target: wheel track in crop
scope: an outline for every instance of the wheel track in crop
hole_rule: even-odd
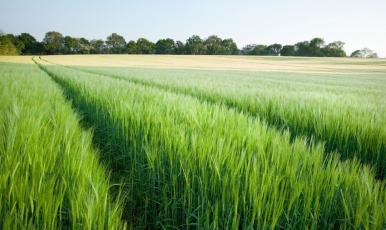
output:
[[[248,108],[239,104],[239,102],[227,97],[223,97],[223,95],[209,92],[195,88],[182,88],[171,85],[157,83],[150,80],[142,80],[135,77],[127,77],[111,74],[102,74],[95,71],[86,70],[81,68],[66,66],[48,61],[40,57],[41,60],[52,64],[79,71],[127,81],[142,85],[159,89],[196,98],[203,102],[224,105],[230,109],[234,109],[249,116],[266,121],[270,125],[278,130],[289,130],[291,135],[292,140],[299,136],[308,137],[308,144],[312,144],[314,142],[321,142],[325,143],[325,152],[328,156],[332,152],[339,151],[342,160],[357,158],[363,163],[373,166],[376,171],[377,178],[382,180],[386,178],[386,144],[383,142],[375,151],[373,146],[359,150],[361,145],[363,146],[363,140],[360,139],[360,136],[355,133],[348,133],[344,143],[340,145],[338,135],[337,131],[320,134],[319,135],[313,123],[308,123],[307,127],[300,127],[289,120],[281,116],[275,112],[274,107],[270,102],[268,107],[259,112],[253,112]]]

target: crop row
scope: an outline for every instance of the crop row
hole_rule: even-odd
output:
[[[99,165],[97,153],[91,146],[91,133],[82,131],[78,124],[78,119],[73,113],[71,108],[65,100],[59,88],[50,78],[35,65],[31,64],[9,64],[1,63],[0,78],[0,229],[124,229],[121,221],[122,211],[118,203],[114,203],[109,196],[110,185],[104,168]]]
[[[204,102],[193,97],[135,83],[53,65],[48,65],[37,59],[39,66],[61,85],[74,106],[95,129],[95,133],[100,133],[99,144],[115,176],[124,178],[125,187],[130,195],[130,199],[125,208],[126,215],[130,217],[136,227],[159,228],[212,229],[240,229],[290,228],[301,229],[306,227],[315,228],[355,228],[378,229],[386,226],[386,215],[384,207],[386,199],[384,182],[376,182],[372,171],[368,167],[363,167],[355,160],[342,162],[333,154],[327,158],[321,145],[307,145],[304,138],[291,139],[288,131],[279,132],[269,127],[258,118],[249,116],[223,105]]]
[[[270,124],[279,128],[289,129],[292,138],[301,135],[324,143],[326,153],[338,151],[342,160],[357,158],[363,163],[368,164],[376,169],[377,178],[382,179],[386,177],[386,116],[386,106],[384,102],[386,95],[383,89],[386,85],[383,75],[375,73],[350,76],[339,74],[335,75],[288,73],[283,74],[273,73],[261,73],[229,71],[216,71],[144,69],[97,67],[75,67],[80,70],[128,80],[133,82],[195,97],[201,100],[225,105],[251,115],[260,117]]]

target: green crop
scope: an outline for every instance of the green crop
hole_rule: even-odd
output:
[[[87,131],[82,131],[78,123],[78,118],[73,112],[70,105],[66,102],[59,87],[43,72],[34,64],[22,64],[0,63],[0,229],[121,229],[125,227],[121,222],[122,210],[118,203],[112,202],[109,191],[111,187],[105,168],[100,165],[96,151],[91,145],[92,134]]]
[[[375,181],[375,174],[371,168],[360,164],[355,158],[342,162],[336,154],[325,155],[324,146],[301,136],[291,137],[291,133],[284,128],[280,131],[270,126],[258,116],[219,102],[226,95],[219,93],[214,103],[174,91],[162,89],[158,86],[146,85],[52,65],[35,58],[36,62],[61,86],[77,111],[82,114],[84,122],[96,128],[94,140],[103,152],[103,158],[115,177],[124,179],[124,187],[130,196],[125,206],[125,215],[130,217],[134,227],[158,228],[207,229],[316,229],[381,229],[386,227],[386,201],[385,182]]]
[[[342,160],[356,158],[376,169],[377,178],[382,179],[386,176],[386,90],[386,72],[359,71],[355,74],[333,73],[291,73],[230,71],[210,70],[150,69],[107,67],[71,67],[79,70],[126,80],[133,82],[195,97],[203,101],[225,105],[247,114],[261,118],[271,125],[280,129],[290,129],[292,139],[301,135],[324,143],[326,154],[337,150]]]

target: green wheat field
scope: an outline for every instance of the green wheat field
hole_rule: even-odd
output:
[[[376,59],[234,56],[94,55],[70,55],[66,56],[46,56],[0,57],[0,229],[242,229],[386,229],[386,59]]]

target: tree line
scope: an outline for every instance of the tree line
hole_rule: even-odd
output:
[[[175,42],[172,38],[160,39],[154,43],[145,38],[139,38],[137,41],[131,40],[127,42],[123,36],[113,33],[106,38],[106,40],[98,39],[75,38],[70,36],[63,36],[61,33],[54,31],[47,32],[42,42],[37,41],[33,36],[27,33],[22,33],[16,36],[12,34],[5,34],[0,29],[0,55],[48,55],[71,54],[165,54],[188,55],[255,55],[278,56],[297,56],[320,57],[345,57],[347,56],[343,48],[346,43],[339,41],[326,44],[323,38],[315,38],[309,41],[299,42],[293,45],[283,45],[275,43],[271,45],[253,44],[247,45],[241,49],[238,49],[237,44],[230,38],[226,39],[222,39],[215,35],[212,35],[204,39],[197,35],[193,35],[184,42],[179,40]],[[365,58],[370,57],[375,58],[379,55],[367,48],[353,52],[349,57],[356,57]]]

